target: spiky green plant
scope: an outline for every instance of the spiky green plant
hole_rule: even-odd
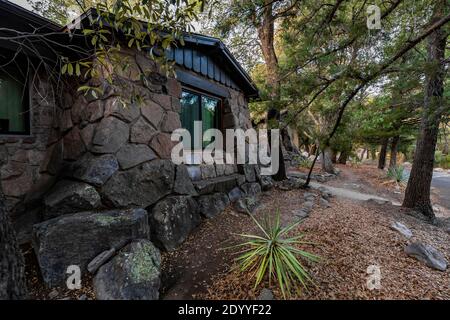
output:
[[[404,167],[402,166],[397,166],[393,167],[390,167],[387,172],[387,177],[397,182],[398,183],[403,183],[407,180],[406,179],[404,175]]]
[[[319,261],[319,257],[315,255],[298,248],[299,245],[313,243],[300,240],[305,235],[301,234],[291,237],[289,236],[289,232],[299,225],[300,221],[284,227],[281,224],[279,211],[277,211],[274,220],[267,216],[260,222],[250,215],[255,223],[262,232],[262,235],[246,234],[239,235],[247,240],[235,247],[244,247],[237,259],[241,272],[247,271],[251,271],[255,280],[255,289],[267,275],[269,279],[269,285],[271,285],[272,277],[276,279],[284,297],[291,295],[293,289],[299,291],[302,285],[306,289],[308,283],[313,283],[305,268],[300,261],[300,258],[315,262]],[[296,286],[298,282],[301,286]]]
[[[307,158],[299,157],[297,158],[296,159],[296,160],[298,164],[299,167],[308,168],[310,168],[312,164],[312,161]]]

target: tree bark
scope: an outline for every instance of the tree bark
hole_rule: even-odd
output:
[[[405,193],[405,197],[403,203],[403,207],[418,209],[427,217],[431,220],[435,219],[430,197],[430,189],[433,171],[434,157],[438,135],[440,121],[446,109],[443,97],[445,73],[445,56],[446,40],[447,36],[443,28],[435,30],[428,38],[428,63],[434,67],[427,70],[426,79],[426,85],[423,109],[421,120],[419,136],[417,140],[413,163],[410,176]],[[435,5],[432,23],[440,19],[444,14],[445,4],[446,0],[440,0]]]
[[[375,148],[371,148],[370,152],[371,154],[371,158],[372,160],[376,160],[376,150]]]
[[[342,151],[339,156],[338,161],[339,164],[343,164],[345,165],[347,161],[348,157],[348,152],[346,151]]]
[[[27,296],[23,257],[18,246],[14,230],[11,224],[9,216],[5,207],[4,200],[1,190],[0,191],[0,300],[10,300],[25,299]]]
[[[389,139],[388,138],[384,138],[381,145],[381,149],[380,151],[378,165],[378,169],[384,169],[386,162],[386,156]]]
[[[322,170],[326,172],[331,174],[335,174],[335,170],[332,161],[332,151],[330,147],[326,147],[322,152]]]
[[[395,168],[397,165],[397,154],[400,137],[397,135],[392,138],[391,144],[390,157],[389,168]]]
[[[268,111],[267,120],[268,128],[279,127],[280,118],[280,114],[277,108],[275,107],[274,102],[278,100],[280,96],[280,86],[278,66],[278,61],[274,46],[274,24],[275,18],[273,14],[272,0],[265,0],[265,4],[263,10],[262,19],[260,23],[257,27],[259,41],[260,39],[262,53],[265,61],[267,73],[267,81],[270,91],[270,97],[272,101],[272,105]],[[279,156],[279,170],[273,177],[274,179],[279,181],[287,178],[283,154],[280,149]],[[280,147],[286,138],[282,136],[284,132],[280,132]]]
[[[334,164],[338,163],[337,162],[337,152],[335,150],[331,150],[331,162]]]

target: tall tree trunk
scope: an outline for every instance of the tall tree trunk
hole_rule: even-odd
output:
[[[11,224],[9,215],[5,207],[3,195],[0,189],[0,300],[10,300],[25,299],[27,295],[24,268],[24,260],[17,243],[15,232]]]
[[[400,137],[397,135],[392,138],[391,144],[390,157],[389,168],[395,168],[397,164],[397,154],[399,141]]]
[[[410,176],[405,193],[405,197],[403,203],[404,207],[419,209],[423,214],[431,220],[435,218],[430,198],[430,189],[433,171],[434,156],[438,135],[440,121],[448,105],[444,103],[443,95],[445,74],[444,52],[446,47],[446,41],[447,35],[442,28],[433,32],[428,38],[428,62],[434,67],[427,69],[426,82],[426,86],[423,109],[420,127],[420,133],[417,140],[413,163]],[[439,0],[435,6],[432,22],[436,21],[444,16],[445,0]]]
[[[364,157],[366,153],[367,149],[363,149],[362,153],[361,154],[360,161],[363,161],[364,159]]]
[[[371,148],[370,152],[371,154],[371,158],[372,160],[376,160],[376,150],[375,148]]]
[[[280,114],[274,103],[279,100],[280,94],[280,87],[278,65],[278,61],[274,46],[274,24],[275,18],[273,15],[272,0],[265,0],[265,3],[261,23],[257,26],[259,41],[260,39],[262,52],[265,61],[267,73],[267,83],[270,88],[270,97],[272,100],[272,106],[268,111],[267,120],[268,128],[279,128]],[[279,171],[272,177],[276,180],[283,180],[287,178],[283,154],[280,149],[279,156]],[[285,139],[281,138],[280,147]],[[281,131],[280,135],[284,134]]]
[[[348,158],[348,152],[346,151],[342,151],[339,156],[338,161],[339,164],[343,164],[345,165]]]
[[[384,138],[382,141],[378,164],[378,169],[384,169],[386,162],[386,156],[389,139],[388,138]]]
[[[333,164],[336,164],[337,162],[337,152],[335,150],[331,150],[331,160]]]
[[[322,155],[322,170],[326,172],[331,174],[335,174],[335,170],[332,161],[332,151],[330,147],[326,147],[322,152],[321,157]]]

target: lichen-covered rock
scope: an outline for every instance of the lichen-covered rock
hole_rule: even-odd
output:
[[[261,192],[261,186],[257,183],[246,183],[242,185],[241,188],[245,193],[248,196],[258,196]]]
[[[269,176],[261,175],[259,181],[261,185],[263,191],[267,191],[273,188],[273,179]]]
[[[149,217],[149,222],[151,230],[152,241],[159,246],[169,251],[177,248],[187,237],[194,228],[200,224],[201,219],[198,211],[198,207],[194,199],[189,196],[170,196],[157,203],[153,209]]]
[[[148,213],[142,209],[131,209],[129,210],[116,210],[101,212],[83,212],[65,215],[34,225],[33,232],[33,247],[37,256],[42,276],[46,284],[50,286],[61,285],[67,277],[66,270],[71,265],[77,265],[84,271],[90,261],[102,252],[118,246],[127,241],[135,239],[149,239]]]
[[[213,165],[202,164],[200,166],[202,177],[202,179],[206,179],[215,178],[216,176],[215,166]]]
[[[144,163],[126,171],[119,171],[114,174],[102,188],[100,192],[107,202],[117,207],[123,207],[136,206],[145,208],[157,202],[158,200],[172,192],[174,181],[174,164],[169,160],[164,160],[156,159],[152,161]]]
[[[146,144],[151,140],[152,136],[156,134],[157,130],[148,123],[141,117],[140,119],[133,124],[131,128],[131,132],[130,141],[134,143],[137,143]]]
[[[125,105],[116,97],[112,97],[107,100],[105,104],[105,108],[104,115],[106,117],[112,115],[126,122],[131,122],[138,118],[140,114],[140,107],[136,104]]]
[[[114,117],[108,117],[102,119],[99,125],[97,126],[93,140],[92,148],[93,152],[100,153],[113,153],[117,152],[124,143],[128,140],[129,136],[129,129],[128,125],[124,122]]]
[[[140,164],[144,162],[152,160],[156,158],[155,154],[147,145],[139,144],[125,144],[119,151],[117,154],[117,159],[119,163],[121,169],[125,170]]]
[[[240,188],[238,187],[234,187],[228,194],[228,196],[231,202],[234,202],[238,200],[244,196],[244,194]]]
[[[220,213],[221,213],[230,202],[230,201],[227,195],[223,193],[213,193],[215,194],[200,196],[197,201],[199,208],[199,213],[208,218],[211,218]]]
[[[116,159],[113,155],[107,154],[99,156],[95,156],[90,154],[85,154],[82,158],[71,164],[66,172],[66,175],[85,182],[97,186],[101,186],[120,168]]]
[[[168,111],[164,117],[164,118],[161,124],[161,131],[166,132],[170,133],[179,128],[181,128],[180,115],[176,112]]]
[[[61,180],[52,188],[45,198],[44,202],[46,207],[46,217],[49,218],[61,215],[61,214],[78,212],[91,210],[97,208],[101,205],[101,199],[95,188],[90,185],[85,183],[66,180]]]
[[[145,100],[143,104],[141,106],[141,113],[147,121],[148,121],[156,128],[158,128],[164,115],[164,111],[161,106],[150,100]]]
[[[159,297],[161,259],[159,250],[148,240],[137,240],[132,242],[121,250],[117,255],[99,269],[93,280],[93,284],[97,300],[157,300]]]
[[[188,171],[186,166],[182,164],[183,165],[180,165],[176,166],[176,170],[174,188],[174,192],[178,194],[185,195],[197,195],[197,192],[189,176]]]
[[[171,153],[175,142],[171,141],[171,138],[170,134],[164,133],[157,133],[152,139],[149,145],[161,159],[171,159]]]
[[[256,180],[256,176],[255,172],[254,165],[246,164],[242,164],[244,165],[239,165],[238,168],[240,173],[244,174],[247,182],[255,182]]]

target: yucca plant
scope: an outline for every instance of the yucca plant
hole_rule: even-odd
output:
[[[404,167],[402,166],[394,166],[396,167],[392,167],[388,168],[387,174],[388,178],[389,178],[397,182],[398,183],[403,183],[407,180],[406,179],[404,175]]]
[[[294,288],[300,290],[300,285],[306,289],[308,283],[313,283],[305,268],[299,260],[302,259],[316,262],[320,257],[300,249],[298,246],[304,244],[313,244],[301,240],[304,235],[289,236],[289,232],[299,225],[300,221],[289,225],[285,227],[281,226],[279,210],[277,212],[274,220],[267,216],[260,222],[255,219],[253,215],[250,216],[261,231],[263,235],[243,234],[239,235],[247,240],[236,247],[244,248],[237,259],[241,272],[250,271],[255,279],[255,288],[259,285],[264,278],[268,276],[270,286],[273,278],[277,281],[283,295],[283,297],[290,296]]]

